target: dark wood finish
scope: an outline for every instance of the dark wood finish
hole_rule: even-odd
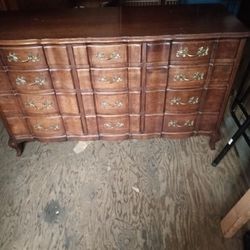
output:
[[[46,141],[58,141],[75,138],[82,139],[97,139],[118,140],[130,138],[150,138],[157,136],[180,138],[202,134],[210,136],[210,145],[213,149],[219,137],[219,128],[245,42],[245,38],[249,36],[250,32],[234,18],[230,16],[219,6],[205,6],[183,6],[136,8],[121,8],[78,10],[52,11],[42,12],[1,14],[0,41],[0,110],[11,139],[11,145],[19,150],[18,143],[35,139]],[[26,32],[21,31],[20,27],[28,27]]]

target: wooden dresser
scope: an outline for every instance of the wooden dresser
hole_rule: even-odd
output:
[[[9,145],[17,150],[19,156],[22,151],[22,142],[32,140],[49,141],[102,139],[107,140],[135,138],[136,139],[157,137],[182,138],[197,135],[210,135],[210,147],[214,148],[216,142],[219,138],[219,129],[246,39],[250,33],[235,17],[229,16],[221,6],[198,5],[192,6],[107,8],[42,12],[13,12],[0,14],[0,106],[1,116],[10,137]]]

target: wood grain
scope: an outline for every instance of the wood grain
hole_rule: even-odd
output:
[[[143,141],[134,140],[119,142],[107,142],[99,141],[89,143],[83,152],[76,154],[72,151],[77,142],[70,142],[43,144],[36,142],[28,143],[21,158],[17,162],[15,152],[6,146],[8,137],[1,124],[0,129],[0,191],[1,195],[0,212],[0,249],[8,250],[17,249],[36,249],[40,250],[61,249],[93,250],[98,249],[126,249],[133,250],[142,249],[215,250],[229,250],[242,249],[240,236],[230,240],[224,240],[220,228],[220,220],[245,192],[247,186],[236,155],[233,150],[222,160],[220,168],[212,168],[210,164],[216,153],[209,150],[206,137],[194,137],[184,140],[170,140],[158,139]],[[222,141],[218,147],[224,146]],[[56,216],[55,210],[59,212]]]

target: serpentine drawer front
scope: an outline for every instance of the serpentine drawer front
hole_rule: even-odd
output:
[[[250,35],[249,31],[235,18],[227,14],[223,7],[216,5],[194,5],[190,6],[134,7],[53,11],[49,12],[30,13],[14,12],[10,14],[0,13],[0,114],[10,137],[9,145],[17,150],[19,156],[22,151],[22,142],[34,140],[49,141],[60,141],[69,139],[84,140],[103,139],[107,140],[135,138],[137,139],[157,137],[180,138],[196,135],[208,135],[210,139],[210,147],[214,148],[216,142],[219,138],[219,129],[238,66],[240,61],[246,38]],[[24,27],[29,22],[29,29],[24,31],[19,27]]]

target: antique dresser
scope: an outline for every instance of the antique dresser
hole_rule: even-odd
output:
[[[195,135],[206,135],[210,137],[210,147],[214,148],[216,142],[219,138],[219,130],[223,115],[241,57],[245,42],[250,33],[235,17],[228,15],[222,6],[214,5],[193,5],[191,6],[151,7],[128,7],[89,9],[74,9],[40,12],[13,12],[0,14],[0,115],[10,136],[9,145],[17,150],[17,155],[21,154],[23,141],[38,140],[42,141],[85,140],[94,140],[98,139],[109,140],[134,138],[138,139],[156,137],[183,138]]]

